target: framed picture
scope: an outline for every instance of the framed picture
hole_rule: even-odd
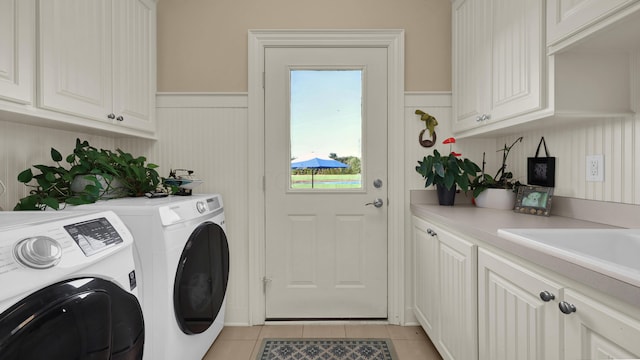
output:
[[[553,188],[536,186],[519,186],[514,211],[520,213],[524,213],[533,215],[550,216],[550,211],[552,200]]]
[[[529,157],[528,162],[527,183],[531,185],[538,185],[546,187],[555,187],[555,157],[537,157],[533,158]]]
[[[534,157],[527,157],[527,183],[530,185],[535,185],[547,187],[555,187],[555,157],[549,157],[547,146],[543,136],[538,146]],[[539,154],[541,145],[544,145],[545,157],[540,157]]]

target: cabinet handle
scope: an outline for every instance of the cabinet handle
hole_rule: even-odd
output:
[[[115,118],[115,114],[113,113],[111,113],[106,116],[110,119],[114,119]]]
[[[577,311],[577,310],[574,304],[569,303],[565,301],[561,301],[559,304],[559,308],[562,313],[566,314],[570,314]]]
[[[476,116],[476,122],[480,122],[485,121],[490,119],[492,117],[488,114],[481,114],[483,115]]]
[[[555,299],[555,298],[554,294],[553,294],[548,291],[542,291],[544,292],[540,292],[539,296],[544,302],[548,302]]]
[[[436,236],[437,234],[436,232],[429,228],[428,230],[427,228],[427,234],[431,235],[432,236]]]
[[[122,115],[119,116],[115,119],[118,121],[123,121],[124,119]]]

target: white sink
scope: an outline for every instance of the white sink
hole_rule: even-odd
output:
[[[498,236],[538,250],[565,260],[640,287],[640,229],[498,229]]]

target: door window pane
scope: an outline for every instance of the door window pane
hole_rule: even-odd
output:
[[[290,154],[291,166],[290,189],[362,189],[362,110],[363,102],[362,89],[363,69],[346,69],[314,70],[303,69],[290,71]]]

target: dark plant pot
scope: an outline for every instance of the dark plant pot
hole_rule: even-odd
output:
[[[453,206],[454,204],[456,192],[456,186],[454,185],[451,189],[447,189],[444,185],[438,185],[440,184],[436,185],[436,186],[439,203],[441,205],[449,206]]]

